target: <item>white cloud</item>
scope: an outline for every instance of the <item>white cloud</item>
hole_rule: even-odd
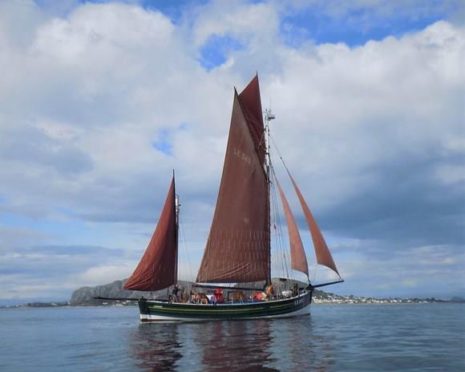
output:
[[[254,43],[253,47],[258,47],[258,42],[265,42],[266,44],[277,35],[278,16],[275,8],[266,3],[249,4],[245,1],[233,2],[225,0],[217,0],[211,2],[204,6],[199,7],[197,16],[193,27],[195,44],[200,46],[207,41],[210,36],[215,35],[232,35],[239,38],[244,41]]]
[[[437,178],[445,185],[458,184],[465,185],[465,168],[462,163],[458,165],[445,165],[437,168],[436,173]]]
[[[111,282],[118,279],[124,279],[128,277],[132,271],[133,266],[126,263],[118,263],[118,265],[97,265],[92,267],[88,269],[77,278],[74,285],[78,285],[81,283],[87,285],[99,285]]]
[[[324,45],[299,53],[290,53],[284,63],[283,74],[272,80],[266,91],[273,99],[273,105],[279,119],[274,128],[281,142],[288,139],[287,146],[294,142],[295,152],[290,154],[297,165],[298,159],[311,158],[310,162],[301,163],[300,167],[330,187],[319,187],[311,193],[321,200],[331,200],[335,202],[353,192],[357,193],[366,186],[371,187],[370,175],[380,163],[397,161],[406,162],[415,157],[426,158],[433,147],[438,151],[451,151],[442,146],[450,137],[463,138],[463,107],[458,102],[463,95],[465,83],[465,74],[460,65],[465,53],[464,42],[464,30],[440,21],[421,32],[398,39],[388,38],[379,42],[370,42],[363,46],[351,49],[344,45]],[[338,182],[330,182],[336,175]]]

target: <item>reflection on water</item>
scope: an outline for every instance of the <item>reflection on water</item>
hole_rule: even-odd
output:
[[[132,336],[132,343],[131,348],[138,367],[155,371],[169,371],[174,369],[177,360],[182,357],[181,350],[182,345],[178,341],[178,330],[176,326],[172,324],[140,324],[138,328]]]
[[[151,323],[141,324],[132,336],[131,345],[132,353],[138,367],[155,371],[184,370],[263,370],[267,371],[308,369],[324,371],[331,366],[332,352],[329,342],[323,336],[312,334],[312,318],[308,315],[289,319],[238,321],[216,321],[200,323]]]
[[[391,371],[404,370],[465,371],[465,307],[458,304],[415,304],[409,305],[321,305],[312,307],[312,315],[296,318],[270,320],[168,324],[138,324],[136,307],[86,308],[81,307],[0,309],[0,331],[5,337],[0,337],[0,371],[108,371],[217,371],[242,370],[319,371]]]
[[[270,329],[271,321],[263,320],[258,320],[254,321],[241,321],[219,322],[207,323],[202,333],[196,335],[199,336],[198,344],[202,346],[202,365],[209,370],[218,368],[232,370],[248,368],[252,370],[259,368],[263,368],[271,362],[273,358],[270,346],[272,340]]]

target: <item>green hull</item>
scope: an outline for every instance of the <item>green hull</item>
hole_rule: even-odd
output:
[[[171,321],[222,320],[268,318],[298,315],[304,313],[312,298],[312,290],[301,292],[298,296],[285,299],[272,300],[268,301],[220,304],[204,304],[174,303],[143,299],[139,300],[140,317],[142,321]]]

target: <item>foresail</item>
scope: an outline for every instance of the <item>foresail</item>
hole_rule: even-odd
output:
[[[305,252],[299,231],[293,214],[291,210],[287,199],[276,177],[275,178],[276,184],[278,188],[284,211],[287,223],[290,247],[291,257],[291,265],[292,269],[297,270],[304,273],[308,276],[308,265],[306,256]]]
[[[220,187],[212,225],[197,278],[197,282],[249,282],[261,280],[270,280],[270,243],[269,220],[269,196],[267,176],[264,167],[264,162],[266,150],[264,140],[264,127],[260,100],[258,79],[256,76],[239,96],[235,93],[228,141]]]
[[[177,279],[177,232],[174,177],[173,177],[164,206],[155,231],[147,248],[143,256],[134,272],[125,284],[124,288],[132,290],[151,291],[165,288],[175,283]]]
[[[318,263],[327,267],[333,270],[339,275],[338,271],[331,254],[323,236],[308,206],[300,190],[295,181],[291,175],[288,170],[289,176],[292,182],[297,195],[301,205],[304,212],[305,217],[309,227],[312,238],[313,243],[316,257]]]

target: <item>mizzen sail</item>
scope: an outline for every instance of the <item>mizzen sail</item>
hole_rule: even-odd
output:
[[[235,93],[229,135],[222,177],[215,212],[206,247],[197,278],[197,282],[248,282],[262,280],[270,281],[270,257],[269,198],[268,177],[264,167],[266,152],[264,137],[264,126],[262,114],[258,77],[256,76],[240,94]]]
[[[294,188],[299,200],[309,227],[314,247],[317,263],[325,266],[333,270],[339,275],[339,273],[323,236],[308,206],[300,190],[295,181],[291,175],[288,170],[289,176],[293,184]]]
[[[276,177],[275,178],[276,182],[279,192],[280,196],[283,206],[285,216],[287,221],[291,258],[291,267],[295,270],[302,272],[309,276],[308,269],[308,265],[306,256],[302,241],[300,235],[294,216],[291,210],[287,199]]]
[[[143,256],[134,272],[125,284],[124,288],[132,290],[150,291],[162,289],[174,284],[177,280],[177,262],[178,248],[175,193],[175,182],[173,177],[162,212],[159,219],[156,229],[146,250]]]

